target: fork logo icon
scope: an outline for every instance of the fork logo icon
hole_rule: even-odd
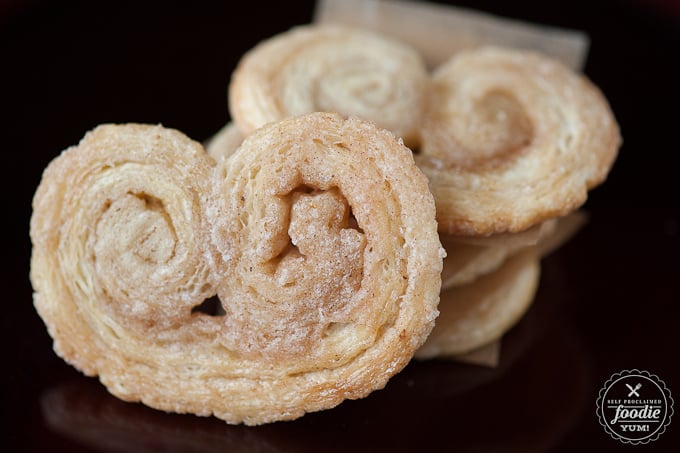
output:
[[[670,423],[673,412],[673,399],[669,389],[659,377],[644,370],[633,369],[616,372],[608,379],[600,390],[596,404],[598,420],[605,430],[612,438],[631,445],[646,444],[657,439],[664,432]],[[644,386],[644,392],[640,389]]]
[[[628,397],[635,396],[635,397],[639,397],[640,396],[637,391],[641,388],[641,384],[639,383],[638,382],[634,388],[630,386],[630,385],[626,383],[626,387],[631,391],[628,393]]]

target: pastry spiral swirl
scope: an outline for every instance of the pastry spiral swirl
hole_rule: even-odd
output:
[[[399,357],[388,369],[403,361],[429,330],[436,314],[442,255],[434,219],[434,207],[425,178],[413,162],[410,151],[385,130],[378,130],[370,123],[354,118],[343,120],[339,115],[316,113],[286,120],[253,132],[230,158],[219,161],[214,189],[213,217],[229,219],[213,229],[214,241],[228,268],[217,290],[233,325],[225,331],[224,342],[245,357],[264,357],[289,374],[297,374],[306,369],[333,369],[343,373],[352,363]],[[267,329],[251,330],[248,325],[251,310],[261,311],[259,320]],[[232,305],[229,301],[249,300],[248,304]]]
[[[244,135],[269,122],[304,113],[319,111],[335,112],[367,119],[391,131],[411,146],[417,141],[429,77],[422,58],[418,52],[405,44],[369,31],[334,25],[308,25],[297,27],[262,42],[245,54],[233,74],[229,88],[229,107],[232,118]]]
[[[484,236],[498,233],[522,231],[540,222],[572,212],[585,202],[588,190],[605,180],[621,144],[618,126],[606,100],[590,81],[553,59],[533,52],[491,47],[484,47],[459,52],[434,72],[430,98],[422,129],[422,141],[417,163],[428,176],[436,203],[440,231],[459,235]]]
[[[80,144],[65,151],[47,167],[34,197],[30,231],[32,240],[31,277],[34,289],[34,304],[54,337],[56,351],[86,374],[101,374],[103,381],[111,374],[125,374],[125,362],[148,362],[149,366],[158,365],[154,347],[146,344],[148,336],[163,338],[174,335],[178,321],[190,320],[190,310],[214,293],[213,258],[204,240],[209,230],[204,214],[213,164],[202,148],[179,132],[155,126],[133,125],[102,125],[85,135]]]
[[[58,354],[88,375],[97,375],[113,395],[163,410],[216,416],[230,423],[258,424],[296,418],[307,412],[330,408],[349,398],[360,398],[379,388],[405,366],[433,328],[439,296],[443,252],[436,229],[434,201],[410,153],[392,134],[365,121],[328,114],[311,114],[268,125],[249,136],[229,159],[214,160],[196,143],[176,131],[156,126],[132,125],[100,126],[49,165],[35,195],[31,231],[33,246],[31,275],[35,306],[48,327]],[[218,295],[224,314],[211,315],[196,309],[206,299]]]

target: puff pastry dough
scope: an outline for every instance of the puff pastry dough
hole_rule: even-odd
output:
[[[87,134],[78,146],[69,149],[49,165],[35,195],[31,231],[33,246],[31,275],[35,306],[49,329],[57,353],[84,373],[98,376],[113,395],[168,411],[218,416],[230,423],[256,424],[297,418],[307,412],[331,408],[346,399],[360,398],[384,386],[389,378],[405,366],[432,329],[437,312],[443,251],[436,230],[434,202],[424,175],[416,167],[411,154],[392,134],[365,121],[328,114],[311,114],[271,124],[250,135],[230,158],[211,159],[201,146],[176,131],[147,125],[104,125]],[[217,293],[225,314],[214,317],[195,308]]]
[[[424,106],[429,76],[420,54],[411,47],[373,32],[335,25],[307,25],[294,28],[262,42],[244,55],[233,74],[229,88],[229,107],[231,115],[241,132],[246,135],[265,123],[308,112],[325,111],[361,117],[391,131],[411,146],[416,142]]]
[[[592,83],[554,59],[534,52],[490,47],[482,47],[459,52],[434,72],[429,106],[422,127],[422,141],[417,163],[429,178],[436,203],[440,231],[457,235],[478,236],[521,231],[545,220],[572,212],[586,201],[587,191],[605,180],[621,145],[618,126],[606,100]]]

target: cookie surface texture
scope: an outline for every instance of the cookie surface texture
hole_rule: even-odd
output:
[[[419,53],[406,44],[369,31],[335,25],[306,25],[297,27],[263,41],[245,54],[232,75],[228,96],[230,114],[244,136],[263,124],[288,117],[316,111],[337,112],[343,115],[363,118],[391,131],[411,147],[417,140],[429,79],[425,65]]]
[[[437,205],[440,231],[460,235],[479,236],[522,231],[548,219],[569,214],[585,202],[588,190],[604,181],[616,157],[621,140],[617,123],[604,96],[589,80],[555,60],[535,52],[489,47],[460,51],[434,71],[430,100],[422,129],[422,142],[417,163],[429,177]]]

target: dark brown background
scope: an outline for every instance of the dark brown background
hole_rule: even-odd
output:
[[[606,94],[621,125],[625,145],[607,183],[593,191],[585,207],[592,217],[589,224],[574,240],[544,262],[541,284],[534,307],[504,341],[501,364],[496,370],[444,362],[413,363],[382,390],[365,399],[344,403],[336,409],[306,416],[297,421],[252,428],[228,426],[215,419],[166,414],[115,400],[93,379],[83,377],[53,354],[50,340],[30,301],[28,224],[31,199],[45,165],[63,149],[75,143],[91,128],[102,122],[149,122],[177,128],[197,139],[205,139],[227,122],[226,91],[229,75],[241,55],[260,40],[312,19],[314,2],[242,2],[239,7],[194,1],[181,6],[168,3],[7,0],[0,2],[0,155],[3,159],[6,242],[3,247],[2,378],[3,433],[0,446],[3,451],[369,451],[579,451],[634,450],[610,438],[598,424],[594,409],[598,391],[612,373],[635,367],[659,375],[680,400],[679,334],[680,326],[678,160],[680,149],[679,71],[674,65],[680,56],[680,3],[672,1],[461,1],[452,3],[525,20],[587,31],[592,41],[585,72]],[[680,414],[659,440],[639,450],[678,451]]]

